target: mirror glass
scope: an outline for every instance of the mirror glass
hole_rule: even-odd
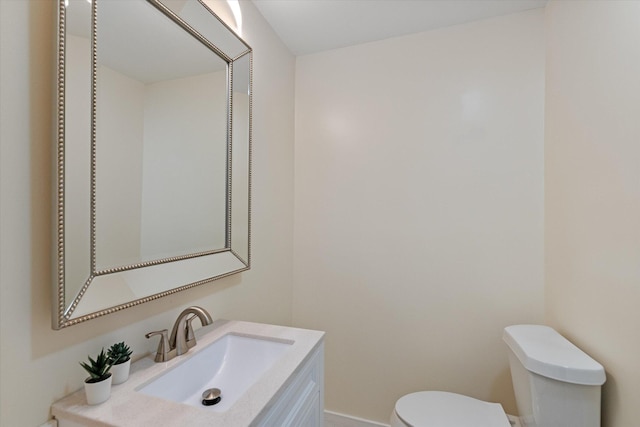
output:
[[[250,230],[251,49],[199,0],[92,0],[59,0],[59,47],[58,128],[58,270],[53,327],[57,329],[248,269],[250,256]]]
[[[101,270],[225,247],[226,221],[227,107],[227,63],[203,44],[149,4],[142,1],[100,1],[97,17],[96,164],[96,269]]]

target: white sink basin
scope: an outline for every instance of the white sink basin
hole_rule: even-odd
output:
[[[281,357],[291,348],[293,341],[271,339],[267,338],[229,333],[212,343],[183,362],[137,389],[141,393],[218,412],[225,412]],[[210,388],[217,388],[221,390],[221,402],[212,406],[203,406],[202,401],[202,392]]]

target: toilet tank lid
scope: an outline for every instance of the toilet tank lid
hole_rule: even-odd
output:
[[[525,368],[530,371],[543,376],[565,382],[586,385],[602,385],[606,379],[604,368],[597,362],[553,329],[549,327],[540,325],[515,325],[504,328],[503,339]]]

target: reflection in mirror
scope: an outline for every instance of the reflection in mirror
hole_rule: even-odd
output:
[[[238,37],[228,37],[230,29],[226,26],[221,26],[213,13],[206,14],[201,11],[202,7],[208,8],[205,3],[198,0],[164,0],[161,2],[174,13],[185,21],[199,33],[209,40],[215,40],[215,45],[225,54],[232,59],[237,57],[248,50],[248,46]]]
[[[250,260],[251,49],[200,0],[59,0],[58,139],[57,277],[52,326],[58,329],[249,269]]]
[[[224,248],[226,231],[227,63],[147,2],[130,0],[101,2],[97,13],[97,78],[96,115],[96,171],[96,269],[101,270],[143,262]]]

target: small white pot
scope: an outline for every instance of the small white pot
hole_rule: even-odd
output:
[[[112,383],[115,385],[120,384],[124,382],[128,379],[130,370],[131,358],[125,362],[118,364],[113,365],[110,370],[113,379]]]
[[[94,405],[102,403],[109,399],[111,392],[111,387],[113,375],[110,374],[108,378],[102,381],[94,383],[88,383],[86,379],[84,384],[87,403],[90,405]]]

